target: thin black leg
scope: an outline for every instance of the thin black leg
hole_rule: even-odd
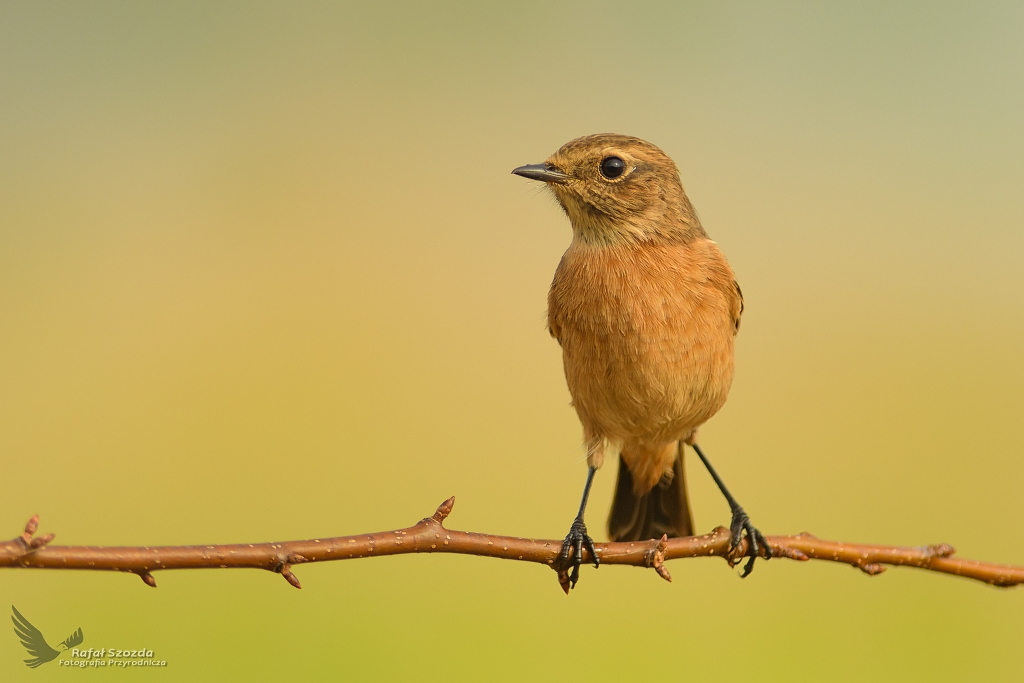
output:
[[[731,535],[731,544],[730,551],[734,550],[739,544],[745,530],[749,546],[748,553],[749,559],[744,567],[741,577],[745,577],[751,573],[755,560],[759,555],[759,548],[763,548],[765,560],[771,559],[772,553],[770,546],[761,532],[752,525],[746,513],[729,491],[724,483],[702,451],[698,444],[694,443],[693,448],[709,472],[730,506],[732,514],[732,519],[730,527]]]
[[[582,519],[584,515],[586,506],[588,502],[589,495],[597,468],[595,467],[589,467],[588,474],[577,517]]]
[[[561,566],[565,566],[569,561],[571,551],[573,555],[572,564],[573,568],[569,577],[570,587],[574,588],[579,578],[584,546],[593,558],[595,567],[599,567],[600,561],[595,549],[593,541],[588,534],[584,521],[584,515],[595,473],[598,468],[590,466],[578,514],[571,526],[569,533],[563,542],[560,557]]]

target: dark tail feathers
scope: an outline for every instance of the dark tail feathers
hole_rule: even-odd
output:
[[[616,489],[608,521],[609,538],[613,541],[635,541],[653,539],[666,535],[671,538],[693,535],[693,524],[688,502],[683,465],[683,446],[680,442],[673,468],[674,477],[665,476],[648,494],[636,495],[633,490],[633,479],[620,454]]]

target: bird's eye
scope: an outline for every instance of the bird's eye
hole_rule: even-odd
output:
[[[609,179],[614,179],[619,177],[625,172],[625,162],[620,158],[615,156],[611,156],[606,158],[601,162],[600,169],[603,176]]]

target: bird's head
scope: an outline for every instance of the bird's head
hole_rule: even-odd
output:
[[[545,182],[552,191],[571,221],[575,237],[585,243],[597,246],[656,240],[688,241],[705,234],[694,210],[685,194],[676,165],[661,149],[641,139],[617,134],[598,134],[579,138],[565,144],[543,163],[517,167],[513,174]]]

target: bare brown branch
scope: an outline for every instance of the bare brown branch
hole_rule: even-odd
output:
[[[434,514],[411,527],[392,531],[351,536],[272,543],[190,546],[133,547],[48,546],[54,534],[35,537],[39,517],[31,518],[22,535],[0,544],[0,567],[101,570],[136,573],[149,586],[155,587],[154,570],[211,568],[259,568],[281,574],[292,586],[301,587],[292,569],[296,564],[409,553],[457,553],[537,563],[555,568],[563,589],[568,589],[567,574],[557,561],[562,541],[517,538],[451,530],[442,525],[454,506],[454,497],[439,506]],[[974,579],[998,586],[1014,586],[1024,582],[1024,567],[994,564],[956,558],[950,545],[911,547],[873,546],[822,540],[804,532],[793,536],[768,536],[774,556],[803,561],[814,559],[850,564],[870,575],[881,573],[889,565],[910,566]],[[664,562],[675,559],[719,556],[734,566],[748,549],[744,539],[733,556],[728,556],[730,532],[721,526],[707,535],[672,539],[663,538],[642,542],[597,543],[596,550],[602,563],[651,567],[664,579],[672,581]],[[589,554],[585,552],[584,562],[590,562]]]

